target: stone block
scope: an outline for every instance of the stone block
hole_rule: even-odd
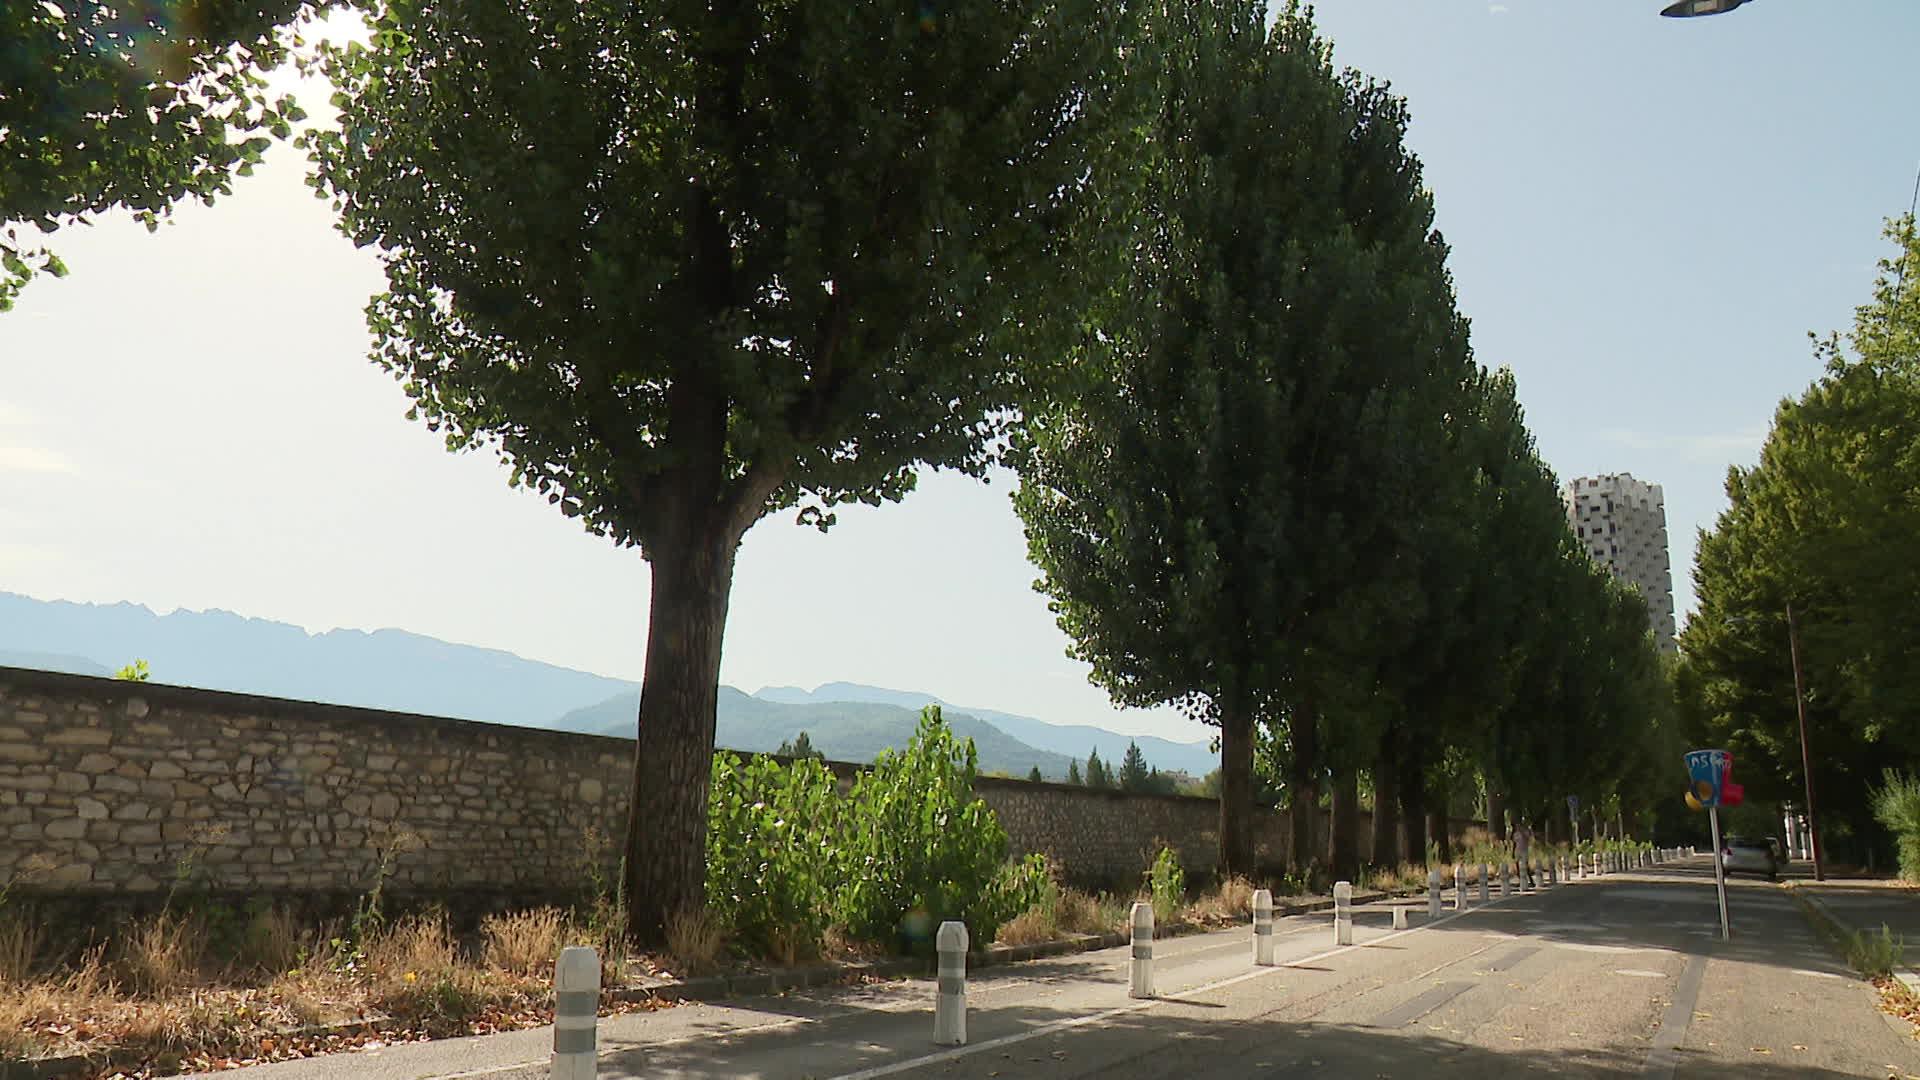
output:
[[[90,798],[80,798],[75,801],[75,805],[78,815],[81,819],[92,820],[106,819],[109,815],[108,807],[100,801]]]
[[[161,723],[149,721],[134,724],[133,729],[135,733],[146,736],[167,738],[174,734],[171,726]]]
[[[27,731],[20,727],[8,726],[0,726],[0,741],[26,741],[29,737]]]
[[[143,697],[137,696],[132,696],[125,702],[124,711],[127,716],[136,719],[141,719],[149,715],[150,707]]]
[[[593,802],[599,802],[604,796],[604,785],[597,779],[589,777],[581,780],[578,786],[578,796],[582,801]]]
[[[382,793],[372,797],[370,813],[373,817],[380,820],[389,820],[396,816],[399,810],[399,801],[396,795],[388,793]]]
[[[156,844],[162,841],[162,828],[158,823],[149,822],[142,824],[130,824],[121,829],[120,842],[134,844]]]
[[[211,790],[211,794],[216,798],[224,800],[238,800],[241,796],[240,791],[231,781],[216,784]]]
[[[104,747],[112,744],[112,733],[108,729],[89,727],[67,727],[49,733],[42,738],[47,745],[68,746],[87,746]]]
[[[20,791],[46,791],[54,788],[54,777],[44,772],[29,772],[19,775],[0,775],[0,789],[8,789]]]
[[[149,778],[157,780],[170,780],[181,779],[186,776],[185,770],[179,765],[170,761],[155,761],[149,766],[148,773]]]
[[[78,840],[86,834],[87,822],[77,817],[62,818],[46,823],[43,833],[47,839],[70,840]]]
[[[385,772],[393,770],[397,764],[398,760],[396,755],[388,754],[368,754],[366,761],[366,769],[375,772]]]
[[[62,771],[56,774],[53,779],[54,790],[70,793],[84,792],[90,790],[92,781],[83,773]]]
[[[145,821],[149,816],[151,808],[148,804],[141,802],[131,802],[121,806],[113,811],[111,817],[117,821]]]
[[[140,790],[140,785],[134,781],[118,776],[109,774],[94,777],[94,790],[101,792],[113,792],[125,794],[137,794]]]
[[[173,793],[176,798],[189,799],[205,798],[209,793],[209,789],[202,784],[186,781],[176,781],[173,785]]]
[[[53,871],[43,880],[50,886],[72,886],[90,883],[94,878],[94,867],[89,864],[76,862],[61,866]]]
[[[42,711],[26,709],[16,709],[12,717],[15,723],[25,725],[45,725],[48,721],[48,715]]]
[[[341,803],[343,811],[356,817],[364,817],[370,812],[372,804],[372,798],[364,794],[353,794],[344,798]]]
[[[51,759],[51,752],[45,748],[31,744],[7,742],[0,744],[0,761],[33,764],[45,763]]]

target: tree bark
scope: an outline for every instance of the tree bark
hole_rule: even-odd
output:
[[[1424,817],[1427,807],[1427,799],[1425,769],[1417,744],[1402,743],[1397,788],[1401,826],[1401,841],[1407,862],[1424,862],[1427,840]]]
[[[1507,836],[1506,819],[1506,800],[1504,795],[1497,791],[1489,784],[1487,803],[1488,830],[1495,840],[1505,840]]]
[[[1310,699],[1295,702],[1288,724],[1291,753],[1288,788],[1290,825],[1292,836],[1291,864],[1296,871],[1304,871],[1321,859],[1317,840],[1319,773],[1317,726],[1317,711]]]
[[[1220,860],[1222,873],[1252,876],[1256,871],[1251,827],[1254,738],[1252,712],[1237,694],[1229,693],[1224,696],[1221,711],[1221,782],[1219,807],[1220,817]]]
[[[663,943],[667,920],[678,912],[704,905],[704,857],[721,651],[740,529],[717,517],[705,522],[691,521],[651,547],[652,587],[648,637],[634,760],[634,791],[627,825],[625,878],[629,933],[639,944]]]
[[[1399,768],[1396,733],[1390,726],[1381,736],[1373,770],[1374,802],[1372,817],[1370,856],[1374,865],[1397,866],[1407,857],[1402,853],[1399,829]]]
[[[1360,862],[1358,851],[1358,806],[1357,773],[1351,767],[1335,770],[1331,784],[1330,852],[1332,872],[1336,878],[1351,881],[1359,881]]]
[[[1443,865],[1451,862],[1454,858],[1451,843],[1449,814],[1443,796],[1436,796],[1426,812],[1428,831],[1435,843],[1438,862]]]

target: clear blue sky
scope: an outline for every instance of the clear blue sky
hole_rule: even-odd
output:
[[[1726,17],[1660,20],[1653,0],[1325,0],[1319,14],[1341,61],[1390,80],[1413,101],[1412,143],[1425,160],[1482,362],[1513,367],[1544,455],[1563,477],[1621,470],[1666,485],[1679,606],[1690,607],[1692,534],[1720,510],[1725,468],[1753,461],[1775,404],[1817,374],[1805,334],[1845,327],[1871,281],[1882,219],[1907,209],[1920,153],[1912,58],[1920,54],[1920,2],[1759,0]],[[326,206],[307,197],[297,154],[280,147],[265,169],[214,210],[190,207],[155,237],[121,217],[58,238],[74,276],[31,286],[16,312],[0,317],[0,588],[40,597],[228,610],[321,628],[393,626],[619,676],[640,676],[649,578],[640,557],[587,536],[535,498],[511,491],[491,457],[446,455],[435,436],[402,420],[406,400],[368,361],[360,307],[381,282],[371,259],[332,234]],[[743,689],[844,679],[923,690],[965,703],[1181,738],[1206,734],[1167,711],[1116,713],[1071,662],[1032,581],[1006,488],[939,476],[901,506],[846,511],[827,537],[773,518],[750,533],[740,559],[722,677]]]

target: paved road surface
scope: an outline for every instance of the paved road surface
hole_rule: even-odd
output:
[[[1334,950],[1326,915],[1282,920],[1276,930],[1280,968],[1254,969],[1245,931],[1160,942],[1154,1002],[1126,998],[1126,949],[987,970],[970,982],[969,1044],[951,1052],[932,1046],[931,984],[924,980],[681,1008],[604,1020],[600,1076],[806,1080],[1099,1078],[1197,1080],[1276,1076],[1482,1078],[1510,1074],[1716,1078],[1920,1076],[1920,1042],[1875,1009],[1873,991],[1845,969],[1782,892],[1762,882],[1733,882],[1734,941],[1719,943],[1709,861],[1704,856],[1687,864],[1561,886],[1428,923],[1419,905],[1410,931],[1392,933],[1385,905],[1361,909],[1355,947]],[[244,1080],[419,1080],[457,1077],[544,1080],[549,1029],[243,1069]]]

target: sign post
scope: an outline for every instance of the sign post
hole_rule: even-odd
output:
[[[1683,756],[1690,779],[1689,801],[1707,809],[1709,813],[1722,940],[1730,940],[1730,929],[1725,882],[1724,852],[1717,810],[1723,805],[1738,805],[1742,800],[1743,788],[1731,782],[1732,756],[1725,749],[1692,750]]]

